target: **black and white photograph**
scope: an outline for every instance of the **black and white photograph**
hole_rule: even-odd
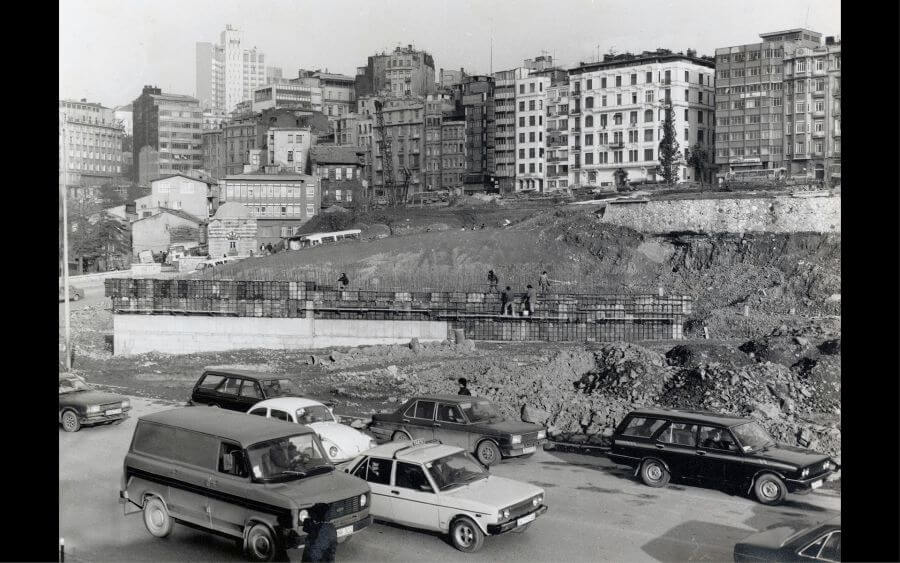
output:
[[[841,4],[839,0],[558,0],[59,0],[59,330],[58,489],[59,563],[204,561],[523,562],[841,561],[842,401]],[[873,477],[871,456],[862,472],[848,466],[851,484]]]

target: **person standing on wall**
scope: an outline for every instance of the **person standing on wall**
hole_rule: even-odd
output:
[[[540,276],[539,281],[539,285],[541,289],[541,293],[545,293],[545,292],[549,291],[550,286],[550,282],[547,271],[543,271]]]
[[[507,286],[505,290],[501,294],[501,316],[513,315],[513,305],[511,299],[511,287]]]
[[[525,310],[529,316],[533,315],[535,308],[536,296],[536,292],[532,285],[528,284],[526,288],[525,305]]]
[[[348,278],[346,273],[342,273],[340,277],[339,277],[337,281],[342,284],[342,287],[345,288],[349,285],[349,278]]]
[[[488,274],[489,288],[489,292],[492,293],[497,292],[497,287],[499,280],[493,270],[489,270]]]

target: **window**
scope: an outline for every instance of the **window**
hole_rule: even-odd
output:
[[[645,123],[652,122],[653,120],[653,111],[650,109],[648,109],[644,111],[644,121]]]
[[[255,381],[245,380],[244,381],[241,388],[240,395],[244,397],[263,398],[258,385]]]
[[[584,163],[585,165],[589,165],[593,164],[593,153],[587,151],[584,155]]]
[[[634,162],[638,160],[638,150],[629,150],[628,153],[628,157],[629,162]]]
[[[416,405],[415,411],[413,417],[420,419],[431,420],[434,418],[435,402],[431,401],[418,401]]]
[[[594,119],[592,115],[587,115],[585,118],[585,127],[593,127],[594,125]]]
[[[631,74],[631,85],[636,85],[637,83],[637,74],[635,73],[633,74]]]
[[[378,458],[369,458],[366,473],[365,480],[372,483],[385,485],[389,485],[390,481],[392,465],[392,461]]]
[[[606,152],[601,152],[599,153],[598,154],[598,164],[604,164],[608,163],[608,153]]]
[[[686,128],[684,131],[684,139],[685,141],[689,141],[689,129]]]
[[[522,131],[519,135],[519,141],[520,143],[524,143],[525,141],[525,133],[523,132]]]
[[[586,82],[586,90],[591,90],[592,88],[592,79],[587,79]]]
[[[414,464],[397,461],[395,486],[419,491],[434,492],[421,466]]]
[[[602,77],[601,80],[601,88],[605,89],[607,86],[607,79],[606,77]]]
[[[653,154],[653,150],[654,149],[650,148],[648,149],[644,149],[644,161],[653,161],[654,159]],[[652,131],[650,131],[651,135],[651,139],[649,140],[652,140]]]
[[[534,173],[535,171],[535,164],[533,163],[529,163],[528,165],[529,169],[529,173]]]
[[[525,150],[524,148],[520,148],[519,151],[519,157],[520,159],[524,159],[525,157]]]
[[[135,450],[141,452],[189,464],[211,470],[216,466],[219,447],[219,442],[214,438],[205,434],[145,422],[138,425],[133,441]]]
[[[622,433],[623,435],[639,437],[651,437],[657,430],[663,426],[664,421],[660,419],[646,418],[640,417],[636,417],[631,419],[628,425]]]
[[[615,83],[616,87],[620,87],[622,84],[622,79],[621,75],[617,75],[615,78]]]
[[[519,125],[520,127],[524,127],[525,125],[525,118],[526,117],[523,116],[519,117]]]
[[[657,438],[658,441],[667,444],[680,445],[692,447],[696,446],[696,441],[695,436],[696,428],[696,424],[680,423],[671,423],[665,428]]]
[[[536,123],[535,116],[531,115],[533,116],[529,116],[528,120],[529,124],[529,126],[533,126],[537,124]]]
[[[603,95],[602,97],[601,95],[601,107],[606,107],[607,105],[607,96]]]
[[[815,70],[818,71],[824,71],[825,69],[825,60],[821,58],[815,61]]]
[[[593,108],[594,106],[594,98],[591,96],[589,96],[584,99],[585,108]]]
[[[525,101],[520,101],[519,104],[519,111],[525,111]]]
[[[306,215],[309,216],[313,216],[315,213],[315,205],[310,203],[311,204],[307,204],[306,209]]]
[[[689,111],[690,110],[686,109],[684,111],[684,119],[685,121],[689,121]]]
[[[437,421],[456,423],[464,423],[464,419],[459,409],[456,405],[448,404],[441,404],[438,409],[437,416]]]
[[[654,102],[654,91],[652,90],[648,90],[646,91],[645,92],[645,102],[650,103]]]
[[[617,105],[622,105],[622,94],[617,94],[616,97],[617,101],[616,102]]]
[[[651,83],[652,81],[652,73],[651,71],[647,71],[645,74],[645,83]]]
[[[531,131],[533,132],[529,132],[529,142],[535,142],[535,132]]]
[[[529,158],[535,158],[535,147],[534,149],[533,147],[528,149],[529,153]]]
[[[699,436],[699,446],[703,448],[730,451],[738,451],[739,449],[733,437],[728,429],[704,426],[701,426]]]

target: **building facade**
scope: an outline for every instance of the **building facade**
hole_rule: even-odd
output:
[[[197,42],[196,47],[196,94],[203,109],[214,109],[229,113],[242,101],[251,99],[253,90],[257,87],[267,83],[265,55],[254,47],[248,50],[242,46],[242,32],[230,25],[226,25],[226,29],[221,32],[219,44]]]
[[[202,113],[198,100],[188,96],[164,93],[157,87],[145,86],[141,95],[132,102],[133,114],[133,145],[135,180],[140,182],[142,178],[146,181],[162,175],[185,173],[190,170],[200,168],[202,159],[202,137],[201,133]],[[156,167],[142,170],[139,156],[143,147],[149,147],[158,154]]]
[[[135,213],[142,218],[154,215],[164,209],[181,211],[201,220],[206,220],[210,215],[210,190],[215,184],[209,181],[197,179],[184,175],[175,175],[150,181],[151,193],[135,200]]]
[[[310,151],[311,167],[321,186],[321,207],[325,208],[335,205],[343,207],[350,207],[364,197],[362,181],[363,161],[364,151],[355,147],[327,146],[316,146]]]
[[[322,89],[318,86],[307,85],[291,80],[278,80],[254,89],[251,107],[253,111],[260,111],[271,108],[285,108],[311,110],[322,112],[323,106]]]
[[[550,78],[534,75],[516,81],[515,113],[516,125],[516,168],[515,187],[516,191],[529,190],[544,192],[546,188],[545,179],[544,117],[545,111],[544,104],[550,84]]]
[[[569,133],[568,120],[569,94],[569,84],[568,80],[557,84],[551,83],[547,90],[545,119],[546,126],[544,131],[546,148],[545,158],[546,174],[546,191],[550,192],[568,187],[569,176],[568,163],[568,137]]]
[[[406,180],[405,169],[409,172],[408,194],[412,194],[423,190],[423,155],[425,151],[424,118],[424,99],[416,97],[388,98],[383,100],[384,135],[390,140],[393,165],[393,181],[398,190],[402,189]],[[371,175],[368,181],[375,197],[385,197],[390,195],[386,191],[385,172],[380,143],[382,138],[377,125],[374,103],[377,98],[371,97],[360,101],[359,107],[363,114],[373,116],[372,133],[363,137],[371,142]]]
[[[184,243],[191,243],[195,246],[201,241],[201,230],[204,226],[201,220],[183,211],[168,209],[163,209],[158,212],[138,219],[131,223],[132,250],[135,257],[143,251],[148,250],[154,253],[168,251],[171,244]]]
[[[376,95],[409,96],[425,96],[436,92],[434,58],[427,52],[415,49],[411,44],[404,48],[399,46],[391,53],[382,53],[368,57],[368,65],[357,70],[356,86],[357,96]]]
[[[309,127],[270,127],[268,131],[268,137],[267,150],[268,164],[286,172],[304,174],[308,171],[309,154],[312,143],[312,135]]]
[[[244,206],[235,202],[230,202],[220,206],[215,215],[210,221],[207,227],[208,255],[213,258],[224,256],[249,256],[259,251],[257,238],[258,228],[257,220],[250,216],[249,210]]]
[[[203,169],[208,171],[211,177],[217,180],[225,176],[225,154],[224,129],[221,127],[214,129],[202,130],[202,156],[201,165]]]
[[[454,101],[451,94],[435,94],[426,96],[425,105],[425,158],[424,162],[425,180],[424,191],[434,191],[442,188],[443,152],[442,123],[444,114],[451,114],[454,109]]]
[[[495,112],[495,173],[501,192],[508,193],[515,190],[516,164],[517,149],[516,144],[517,139],[516,100],[516,81],[527,77],[530,72],[527,68],[522,67],[494,73],[495,86],[494,90]]]
[[[439,74],[438,85],[441,90],[450,88],[461,85],[463,81],[468,75],[465,72],[463,67],[458,70],[446,69],[440,69]]]
[[[321,194],[319,182],[315,177],[307,175],[255,174],[228,175],[220,181],[220,201],[240,203],[249,209],[249,215],[257,221],[257,239],[260,244],[277,243],[283,238],[292,235],[297,228],[318,214],[321,202]]]
[[[66,163],[66,184],[73,186],[96,186],[118,180],[122,173],[123,160],[122,151],[125,133],[122,125],[116,118],[114,110],[82,99],[81,101],[59,100],[60,130],[59,146],[60,168]]]
[[[131,104],[121,106],[117,106],[114,110],[114,118],[124,131],[125,136],[129,137],[133,136],[133,114]]]
[[[444,115],[441,124],[441,189],[457,191],[462,190],[464,177],[466,172],[466,121],[464,113],[458,109]]]
[[[464,191],[473,192],[485,191],[492,192],[499,191],[499,183],[495,178],[495,142],[494,81],[491,76],[471,76],[462,84],[462,104],[465,116],[466,150],[466,171],[464,179]]]
[[[656,181],[660,178],[658,149],[666,110],[670,109],[682,158],[678,163],[678,181],[695,180],[693,168],[688,167],[684,156],[689,148],[698,145],[712,151],[714,135],[714,74],[715,64],[711,58],[702,58],[689,51],[687,55],[661,49],[640,54],[605,55],[602,62],[584,63],[569,71],[569,136],[568,141],[570,178],[568,185],[586,187],[616,185],[616,170],[627,172],[627,181]]]

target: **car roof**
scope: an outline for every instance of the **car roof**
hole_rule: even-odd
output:
[[[250,408],[262,407],[273,408],[288,410],[313,406],[325,406],[320,402],[310,399],[299,397],[276,397],[278,398],[267,399],[257,403]]]
[[[402,461],[406,461],[414,463],[426,463],[433,460],[460,452],[465,450],[459,447],[443,444],[437,441],[431,441],[418,445],[413,445],[408,441],[401,441],[399,442],[389,442],[375,447],[367,451],[366,455],[383,458],[393,458]]]
[[[484,401],[488,401],[488,399],[463,395],[452,395],[447,394],[443,395],[424,395],[412,397],[407,403],[418,400],[426,400],[452,403],[469,402],[481,400]]]
[[[315,432],[306,426],[295,424],[286,424],[282,421],[274,421],[270,419],[227,410],[196,406],[172,409],[142,416],[138,420],[166,425],[211,435],[236,442],[245,447],[264,441],[302,434],[310,434]]]
[[[257,380],[286,379],[290,379],[293,377],[285,374],[279,375],[263,372],[259,372],[247,370],[210,368],[204,370],[204,374],[210,374],[241,377],[243,378]]]
[[[717,413],[710,411],[646,408],[633,410],[630,414],[639,416],[641,415],[652,416],[692,421],[702,423],[708,423],[721,426],[732,427],[751,421],[751,419],[730,415]]]

